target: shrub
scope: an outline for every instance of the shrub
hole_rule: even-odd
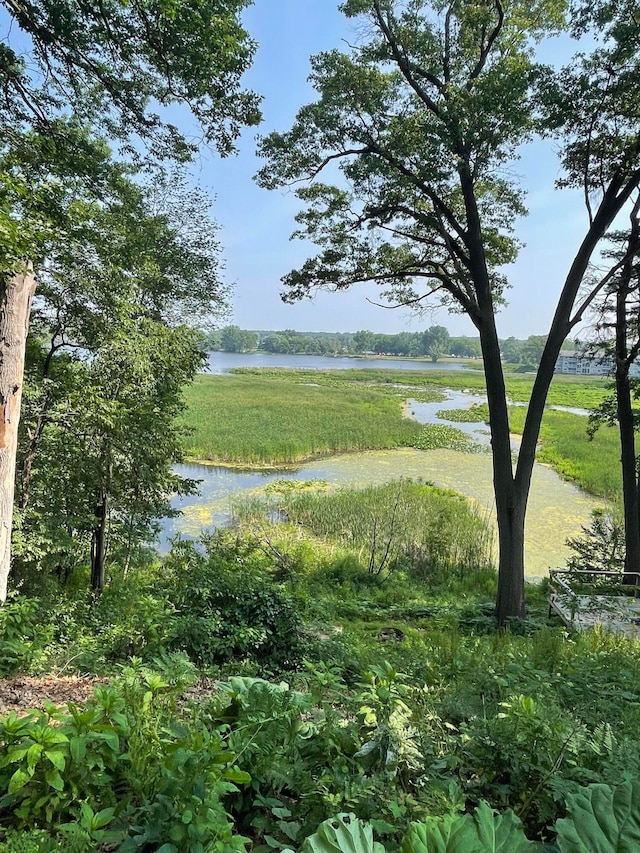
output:
[[[235,660],[250,660],[274,671],[294,666],[301,658],[300,618],[290,597],[262,571],[258,560],[252,558],[252,554],[230,555],[221,542],[219,552],[214,543],[209,543],[209,554],[198,553],[194,546],[184,542],[169,564],[174,568],[169,583],[177,613],[172,647],[184,650],[198,665],[207,666]]]
[[[36,617],[37,603],[34,599],[22,598],[5,603],[0,609],[0,676],[5,676],[17,671],[27,665],[31,658],[33,642],[36,630]]]

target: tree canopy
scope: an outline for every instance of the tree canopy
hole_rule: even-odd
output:
[[[60,132],[56,119],[63,114],[71,114],[112,138],[129,139],[134,135],[154,141],[154,155],[187,156],[194,144],[161,114],[164,108],[175,103],[187,104],[202,128],[206,141],[214,144],[222,154],[230,153],[241,127],[259,122],[259,96],[241,88],[241,77],[250,65],[256,47],[240,23],[240,14],[248,0],[193,0],[189,3],[106,0],[97,4],[44,0],[22,2],[3,0],[2,5],[11,22],[0,50],[0,82],[4,104],[0,124],[5,140],[30,127],[47,133]]]

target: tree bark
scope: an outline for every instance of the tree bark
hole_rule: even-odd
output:
[[[637,463],[635,445],[635,426],[629,377],[630,367],[637,353],[637,348],[629,348],[629,331],[628,302],[633,286],[634,271],[640,244],[640,224],[638,220],[639,200],[631,215],[631,228],[628,240],[626,257],[616,292],[615,359],[615,378],[617,411],[621,449],[625,543],[625,572],[623,583],[636,584],[639,578],[631,573],[640,572],[640,525]]]
[[[616,367],[616,388],[617,410],[621,448],[621,457],[625,535],[625,575],[623,583],[637,584],[637,577],[626,574],[640,572],[640,522],[638,496],[637,465],[635,447],[634,422],[631,393],[627,366],[623,364]]]
[[[0,603],[6,600],[8,579],[11,565],[11,541],[18,432],[22,393],[26,342],[32,301],[36,284],[30,264],[26,273],[14,276],[0,283]]]
[[[485,320],[480,335],[484,362],[491,435],[494,492],[499,545],[498,580],[495,614],[498,624],[502,625],[510,618],[525,618],[524,581],[524,530],[528,492],[520,495],[516,492],[514,478],[506,391],[494,314],[492,312]]]
[[[108,497],[106,491],[101,491],[98,500],[95,511],[97,522],[92,535],[91,550],[91,572],[90,583],[92,592],[99,595],[104,591],[106,576],[105,565],[106,557],[106,532],[108,512]]]

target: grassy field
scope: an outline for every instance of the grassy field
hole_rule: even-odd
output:
[[[538,461],[550,464],[566,479],[573,480],[590,493],[612,500],[621,492],[620,448],[618,431],[611,428],[601,428],[590,441],[586,434],[587,422],[586,417],[558,411],[546,411],[540,434],[540,448],[537,455]],[[521,433],[527,409],[512,407],[510,413],[513,432]]]
[[[270,372],[264,375],[200,376],[186,392],[188,408],[184,423],[193,431],[186,441],[186,453],[190,458],[248,465],[269,465],[299,462],[319,455],[359,450],[392,448],[412,445],[420,433],[421,425],[402,417],[402,397],[380,389],[347,385],[340,383],[318,385],[319,375],[274,375]]]

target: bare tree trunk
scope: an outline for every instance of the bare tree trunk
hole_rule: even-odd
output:
[[[18,431],[21,404],[26,343],[32,299],[36,285],[30,264],[27,272],[4,281],[0,286],[0,602],[5,602],[11,563],[11,541]]]

